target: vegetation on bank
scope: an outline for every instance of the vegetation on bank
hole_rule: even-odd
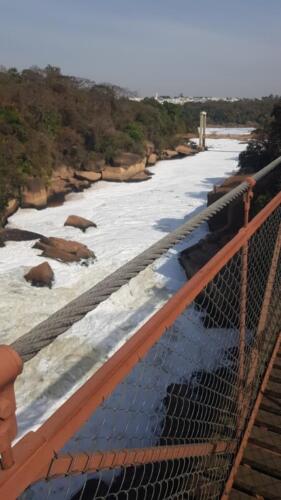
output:
[[[62,164],[79,169],[87,169],[87,164],[104,159],[110,164],[119,153],[123,151],[144,154],[147,140],[153,142],[156,151],[175,146],[177,135],[196,130],[202,105],[198,102],[182,106],[168,103],[160,104],[155,99],[145,99],[141,102],[130,101],[127,93],[118,87],[95,83],[89,80],[63,75],[58,67],[47,66],[45,69],[31,68],[20,72],[15,69],[0,69],[0,211],[11,197],[17,196],[29,178],[34,177],[41,179],[47,184],[53,170],[57,165]],[[210,122],[217,124],[257,124],[266,122],[274,96],[260,100],[243,100],[234,103],[218,102],[205,103],[204,108],[208,113]]]
[[[234,102],[219,100],[221,101],[209,101],[203,104],[198,102],[194,103],[188,103],[184,105],[185,111],[191,123],[197,124],[200,111],[204,108],[207,113],[207,119],[208,123],[213,125],[236,126],[262,127],[268,124],[273,106],[280,101],[280,97],[271,95],[260,99],[241,99]]]
[[[281,99],[274,105],[269,121],[268,119],[264,126],[256,130],[254,139],[250,141],[245,151],[240,153],[239,160],[240,169],[241,173],[253,173],[258,171],[275,159],[281,156]],[[257,209],[261,208],[276,194],[281,190],[281,167],[278,167],[270,176],[270,182],[267,183],[266,190],[258,196],[257,205]]]
[[[110,164],[115,156],[122,151],[145,154],[145,141],[152,141],[157,149],[174,146],[174,135],[188,132],[192,126],[182,107],[169,104],[161,105],[153,99],[146,99],[141,103],[130,101],[120,88],[107,85],[98,85],[91,81],[63,75],[59,68],[49,66],[44,69],[33,68],[19,72],[15,69],[0,71],[0,208],[4,206],[8,198],[16,194],[29,177],[35,176],[47,181],[54,167],[61,163],[78,169],[85,168],[87,162],[103,158]]]

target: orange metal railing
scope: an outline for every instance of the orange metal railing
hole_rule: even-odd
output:
[[[35,432],[30,432],[15,445],[11,445],[16,433],[13,382],[21,370],[20,359],[10,350],[0,350],[0,361],[7,364],[0,366],[0,449],[2,469],[0,473],[0,498],[13,499],[24,493],[24,498],[47,498],[47,494],[52,498],[129,498],[179,498],[181,494],[188,493],[190,498],[227,498],[245,442],[258,407],[261,387],[265,384],[280,338],[281,311],[279,301],[281,285],[280,266],[281,226],[281,196],[280,192],[250,223],[247,216],[252,187],[245,198],[245,227],[228,243],[199,271],[70,398]],[[208,357],[217,360],[218,367],[209,362]],[[119,406],[126,393],[126,406]],[[204,371],[198,362],[204,358]],[[162,390],[156,405],[152,402]],[[100,440],[104,427],[105,439]],[[148,429],[153,428],[154,432],[149,435]],[[157,373],[153,371],[156,366],[160,367]],[[146,378],[150,369],[152,376]],[[94,428],[99,430],[95,437]]]

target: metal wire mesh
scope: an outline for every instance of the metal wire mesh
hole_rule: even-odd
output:
[[[61,452],[62,454],[83,452],[87,455],[108,450],[143,449],[145,454],[150,447],[167,447],[166,459],[110,469],[105,467],[93,473],[80,474],[40,482],[30,487],[21,497],[26,500],[30,498],[111,499],[218,499],[221,495],[255,400],[280,328],[281,313],[280,300],[281,281],[280,258],[276,250],[280,236],[281,210],[280,206],[251,238],[247,245],[236,253],[183,313],[133,369],[127,377],[103,403]],[[202,446],[197,455],[178,458],[169,458],[169,449],[179,445],[185,450],[192,445]],[[211,453],[204,453],[204,446],[211,443],[214,447]],[[216,452],[217,443],[224,443],[225,449]]]

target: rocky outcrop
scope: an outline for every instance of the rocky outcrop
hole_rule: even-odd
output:
[[[233,230],[237,229],[242,226],[244,217],[244,213],[243,202],[241,196],[239,198],[220,211],[208,221],[208,223],[210,230],[215,231],[220,230],[224,228],[229,227]],[[227,178],[220,186],[214,186],[213,191],[208,193],[207,204],[208,206],[215,202],[234,188],[241,184],[249,176],[245,175],[238,175]]]
[[[160,158],[163,160],[169,160],[177,157],[178,155],[177,151],[170,149],[164,149],[161,153]]]
[[[145,171],[146,162],[146,158],[143,158],[138,155],[131,153],[123,153],[116,157],[112,166],[106,166],[102,173],[102,179],[109,181],[125,181],[135,176],[141,172]]]
[[[205,289],[196,297],[194,301],[197,307],[202,311],[201,320],[205,328],[232,328],[239,325],[239,303],[240,299],[239,288],[239,280],[235,277],[231,282],[231,297],[229,291],[229,281],[221,279],[220,273],[214,280],[214,286],[209,289]],[[186,273],[187,278],[190,279],[235,235],[228,231],[212,233],[201,240],[195,245],[186,249],[180,253],[179,260]],[[237,274],[237,268],[235,262],[230,262],[228,272],[234,276]],[[234,312],[237,311],[237,316]]]
[[[145,172],[145,165],[150,166],[155,165],[158,160],[166,160],[189,155],[197,153],[196,147],[183,143],[188,141],[188,135],[178,136],[177,140],[183,142],[177,146],[176,150],[170,149],[164,149],[161,153],[155,149],[155,145],[149,141],[145,141],[145,157],[132,153],[125,152],[121,153],[115,157],[111,165],[107,165],[101,153],[95,153],[92,158],[83,162],[80,169],[75,168],[61,164],[55,168],[49,180],[46,184],[39,178],[30,178],[21,190],[19,201],[15,199],[10,200],[5,210],[0,213],[0,225],[4,226],[9,216],[16,211],[18,207],[42,209],[48,206],[60,206],[65,200],[65,196],[72,192],[79,192],[90,187],[92,183],[101,180],[123,182],[132,179],[132,182],[138,182],[149,179],[152,174],[144,175],[146,174],[138,175],[142,172]]]
[[[81,217],[74,215],[70,215],[67,219],[64,224],[64,226],[69,226],[80,229],[81,230],[84,232],[90,227],[97,227],[97,225],[93,222],[82,217]]]
[[[76,171],[72,168],[64,165],[59,165],[54,171],[50,180],[49,185],[47,191],[47,195],[48,205],[54,205],[63,203],[66,195],[74,191],[78,192],[82,191],[90,186],[91,182],[87,179],[83,178],[78,179],[76,175]]]
[[[149,174],[145,171],[143,171],[130,178],[125,181],[128,182],[140,182],[151,179],[152,175]]]
[[[42,209],[47,206],[47,191],[43,181],[38,178],[32,178],[27,181],[26,186],[22,188],[21,193],[21,208],[31,208]]]
[[[226,231],[222,231],[209,234],[203,239],[202,239],[196,244],[180,252],[179,259],[180,263],[185,271],[187,278],[189,279],[205,265],[232,237],[233,233],[229,233]]]
[[[0,229],[0,246],[4,246],[5,241],[30,241],[42,238],[43,237],[41,234],[34,232],[19,229],[5,228],[4,229]]]
[[[15,213],[19,207],[19,203],[18,200],[14,199],[12,199],[8,201],[7,205],[4,209],[2,214],[0,214],[0,227],[5,225],[9,217]]]
[[[78,179],[85,180],[91,182],[95,182],[101,179],[102,175],[100,172],[90,171],[76,171],[75,173],[75,177]]]
[[[52,284],[54,280],[54,273],[51,267],[48,262],[45,262],[41,264],[30,269],[30,270],[24,277],[26,281],[30,282],[32,286],[42,287],[46,286],[50,288],[52,287]]]
[[[188,156],[193,155],[198,151],[192,147],[188,145],[184,144],[179,144],[175,149],[176,152],[181,156]]]
[[[151,165],[149,166],[155,165],[158,160],[158,157],[156,153],[152,153],[148,156],[147,161],[147,165]]]
[[[42,237],[39,241],[35,243],[34,248],[42,250],[42,256],[55,259],[59,261],[68,263],[73,262],[78,262],[85,259],[95,258],[94,254],[87,246],[75,241],[67,240],[61,238],[49,237],[51,238]]]

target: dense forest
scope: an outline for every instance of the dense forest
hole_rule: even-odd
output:
[[[254,172],[259,170],[265,166],[268,163],[281,155],[281,98],[278,103],[274,105],[270,118],[263,127],[257,129],[255,134],[256,138],[250,141],[246,150],[240,154],[240,164],[241,168],[250,170]]]
[[[123,151],[144,154],[147,141],[152,141],[157,151],[174,145],[178,134],[183,134],[196,129],[202,105],[193,103],[183,106],[168,103],[160,104],[155,100],[148,98],[140,102],[131,101],[122,89],[109,85],[97,84],[89,80],[63,75],[58,67],[48,66],[44,69],[34,67],[20,72],[15,69],[0,68],[0,210],[4,207],[8,199],[17,195],[20,189],[30,177],[40,178],[47,184],[53,170],[57,165],[62,164],[79,169],[87,168],[87,163],[104,159],[110,164],[118,153]],[[208,113],[210,121],[215,124],[259,124],[267,122],[274,97],[270,97],[259,100],[243,100],[234,103],[222,102],[212,102],[204,104],[204,108]]]
[[[186,113],[192,123],[197,123],[199,114],[203,107],[207,114],[209,124],[231,126],[264,126],[268,124],[273,106],[280,100],[280,96],[273,96],[264,97],[260,99],[242,99],[234,102],[226,101],[209,101],[203,104],[201,103],[189,103],[184,106]]]
[[[152,141],[157,149],[172,146],[175,134],[187,132],[191,126],[182,108],[168,103],[162,106],[153,99],[147,99],[140,103],[129,100],[119,88],[107,85],[98,85],[88,80],[62,75],[59,68],[49,66],[44,69],[33,68],[19,72],[15,69],[4,70],[0,71],[0,206],[23,185],[28,177],[35,176],[48,180],[52,170],[57,164],[62,163],[79,169],[89,161],[102,157],[109,163],[118,152],[125,151],[144,154],[145,140]]]
[[[270,118],[265,124],[264,126],[256,130],[255,135],[255,139],[250,140],[246,150],[240,153],[239,159],[240,169],[241,173],[254,173],[266,166],[268,163],[281,156],[281,98],[278,103],[274,105]],[[264,187],[263,192],[258,198],[258,204],[257,209],[261,208],[276,194],[281,190],[281,167],[279,166],[269,177],[269,181]]]

